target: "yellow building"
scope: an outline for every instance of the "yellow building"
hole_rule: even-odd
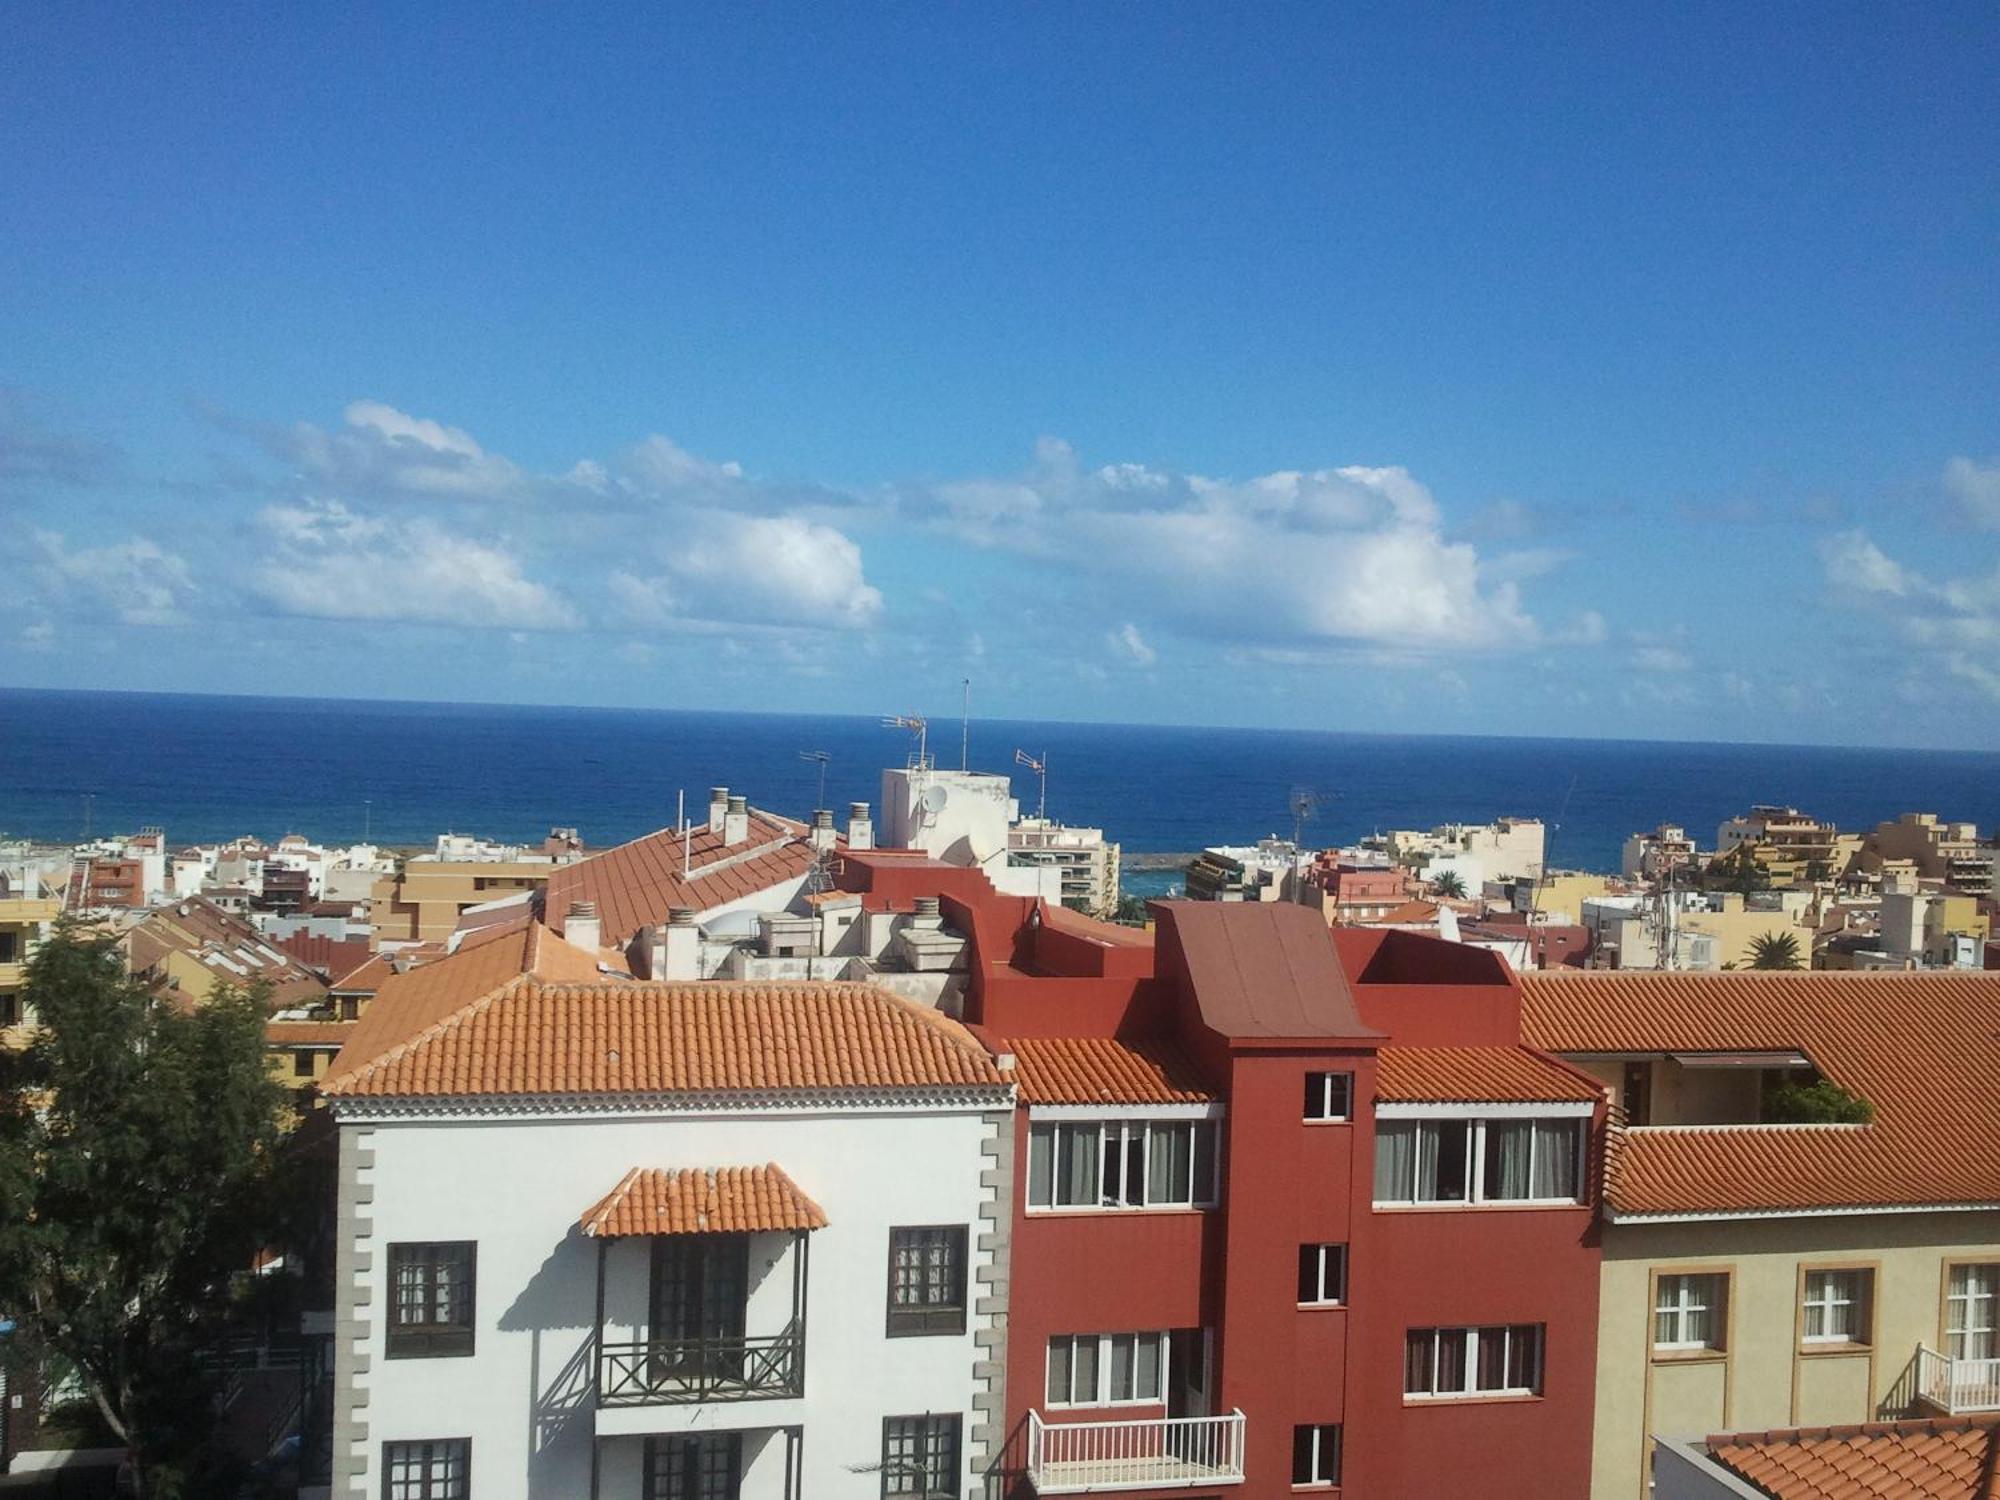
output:
[[[120,937],[130,972],[162,993],[181,997],[187,1004],[200,1004],[218,984],[267,985],[274,1010],[319,1005],[327,997],[327,985],[317,975],[270,942],[247,922],[203,897],[191,897],[150,911]]]
[[[43,894],[45,888],[32,872],[15,871],[15,878],[0,879],[0,1041],[15,1040],[34,1022],[22,997],[27,961],[48,934],[61,910],[60,897]]]
[[[272,1076],[283,1085],[294,1090],[305,1090],[316,1086],[328,1071],[333,1060],[354,1030],[354,1023],[329,1020],[273,1020],[266,1024],[266,1038]]]
[[[1977,826],[1967,822],[1943,822],[1931,813],[1905,813],[1893,822],[1883,822],[1865,839],[1860,858],[1861,868],[1880,872],[1905,863],[1922,879],[1944,882],[1955,889],[1974,895],[1991,892],[1994,849],[1979,845]]]
[[[547,856],[507,860],[451,860],[420,856],[407,860],[396,874],[376,879],[370,901],[370,918],[374,931],[373,944],[443,941],[456,929],[461,915],[472,907],[543,888],[558,865]]]
[[[2000,1409],[2000,1116],[1991,1081],[2000,1077],[2000,974],[1551,972],[1523,975],[1525,1038],[1589,1070],[1612,1093],[1619,1117],[1605,1173],[1593,1496],[1600,1500],[1644,1500],[1652,1438]],[[1799,1123],[1775,1089],[1826,1080],[1873,1111],[1867,1123]]]

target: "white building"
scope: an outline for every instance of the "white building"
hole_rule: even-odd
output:
[[[1117,843],[1105,841],[1102,829],[1070,826],[1037,816],[1016,821],[1008,830],[1009,864],[1016,866],[1047,866],[1059,871],[1061,903],[1096,917],[1109,919],[1115,912],[1119,901],[1121,849]]]
[[[884,848],[920,849],[946,864],[981,869],[1000,892],[1061,901],[1062,872],[1054,867],[1014,865],[1009,858],[1010,828],[1020,817],[1009,778],[995,773],[942,770],[926,764],[886,769],[882,774],[882,813],[877,842]]]
[[[1483,879],[1539,878],[1545,861],[1545,830],[1541,820],[1507,817],[1485,824],[1443,824],[1429,830],[1395,830],[1380,836],[1380,842],[1394,861],[1406,867],[1420,869],[1439,856],[1466,856],[1476,862]]]
[[[1004,1442],[1002,1369],[1012,1147],[1010,1083],[958,1024],[868,984],[646,984],[601,976],[596,957],[535,926],[524,942],[489,941],[385,982],[324,1084],[341,1136],[333,1496],[378,1497],[826,1500],[975,1495]]]

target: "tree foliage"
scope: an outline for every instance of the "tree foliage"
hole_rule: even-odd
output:
[[[1798,937],[1790,932],[1772,933],[1768,932],[1758,936],[1751,942],[1751,969],[1770,971],[1799,970],[1805,967]]]
[[[1463,877],[1456,871],[1446,870],[1437,875],[1429,883],[1432,894],[1443,899],[1463,899],[1467,893]]]
[[[1781,1083],[1772,1087],[1766,1095],[1764,1114],[1765,1123],[1866,1124],[1873,1120],[1873,1109],[1869,1103],[1830,1080],[1822,1078],[1808,1083]]]
[[[28,967],[25,996],[41,1027],[27,1052],[6,1058],[0,1082],[0,1283],[11,1305],[5,1309],[42,1345],[74,1366],[109,1423],[128,1444],[146,1497],[213,1493],[214,1347],[223,1331],[232,1275],[250,1265],[275,1208],[283,1090],[268,1073],[264,1044],[265,997],[254,991],[219,987],[197,1010],[184,1010],[126,975],[113,939],[65,927],[40,948]]]

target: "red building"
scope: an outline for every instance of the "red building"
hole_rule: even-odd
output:
[[[1315,910],[1284,904],[1158,903],[1156,938],[992,891],[979,876],[918,859],[848,854],[839,881],[871,904],[901,908],[917,894],[940,895],[947,921],[972,939],[965,1017],[1017,1080],[1011,1223],[991,1228],[1006,1246],[1004,1346],[987,1351],[1004,1371],[1004,1425],[982,1437],[996,1455],[994,1493],[1014,1497],[1116,1490],[1132,1496],[1281,1496],[1304,1490],[1382,1497],[1583,1497],[1588,1493],[1598,1293],[1594,1200],[1606,1101],[1589,1077],[1520,1043],[1520,990],[1495,954],[1405,933],[1329,929]]]

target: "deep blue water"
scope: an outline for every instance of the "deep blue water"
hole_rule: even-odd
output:
[[[424,844],[445,828],[503,839],[538,839],[551,825],[576,825],[593,845],[613,843],[671,823],[680,789],[695,806],[718,781],[775,810],[803,816],[814,804],[817,770],[798,751],[829,750],[828,802],[877,801],[881,766],[903,763],[909,738],[868,718],[0,690],[0,832],[69,842],[83,834],[86,793],[96,833],[161,824],[176,843],[296,831],[329,843],[359,840],[368,816],[377,841]],[[1615,870],[1624,837],[1665,820],[1683,823],[1707,843],[1721,819],[1756,802],[1791,802],[1845,827],[1865,828],[1905,810],[1929,810],[1991,829],[2000,819],[2000,754],[1814,747],[1422,736],[973,721],[970,764],[1015,775],[1015,793],[1032,807],[1034,777],[1011,764],[1017,746],[1048,757],[1050,814],[1103,828],[1131,850],[1181,850],[1290,832],[1289,790],[1304,785],[1324,794],[1308,836],[1322,845],[1348,841],[1373,829],[1518,814],[1558,823],[1550,858],[1558,864]],[[931,745],[941,765],[957,765],[959,725],[938,725]]]

